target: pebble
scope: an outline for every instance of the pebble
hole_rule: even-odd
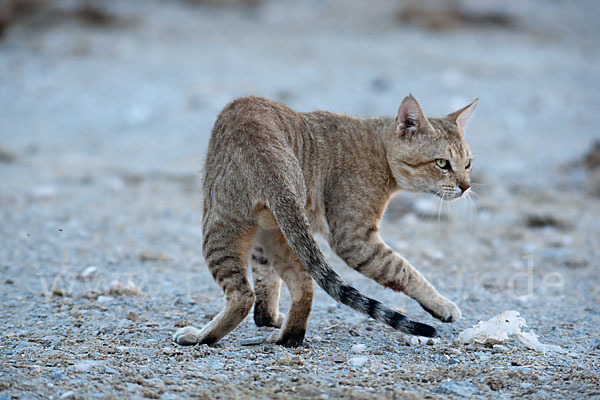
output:
[[[98,297],[96,301],[99,303],[106,303],[110,302],[115,298],[111,296],[106,296],[102,295]]]
[[[509,348],[506,346],[499,344],[494,344],[493,347],[493,352],[496,353],[506,352],[509,351]]]
[[[122,283],[118,280],[114,280],[110,285],[109,294],[116,296],[133,296],[141,294],[141,290],[137,287],[133,281],[129,280],[125,283]]]
[[[62,400],[73,400],[77,398],[76,393],[73,391],[68,391],[64,393],[60,396],[60,399]]]
[[[93,277],[96,273],[97,271],[97,267],[95,266],[89,266],[83,271],[79,274],[79,277],[83,279],[89,278]]]
[[[362,344],[357,344],[353,346],[352,345],[351,352],[357,354],[365,352],[367,349],[366,345]]]
[[[288,356],[280,358],[277,362],[277,364],[287,366],[300,366],[305,365],[305,364],[304,360],[300,357],[286,357]]]
[[[127,319],[133,321],[135,321],[139,319],[140,317],[136,312],[132,311],[130,311],[127,316]]]
[[[94,366],[94,363],[90,361],[81,361],[77,363],[72,367],[75,371],[80,372],[87,372],[91,370]]]
[[[341,354],[336,354],[338,355],[333,355],[329,360],[335,363],[344,363],[347,361],[347,357]]]
[[[367,363],[369,360],[370,359],[366,356],[356,356],[358,357],[353,357],[349,359],[348,360],[348,364],[355,367],[360,367]]]
[[[449,381],[443,383],[439,385],[435,391],[437,393],[457,396],[466,398],[470,397],[478,391],[477,387],[471,383],[466,381]]]
[[[147,250],[145,250],[140,253],[140,261],[145,262],[154,261],[158,261],[165,262],[170,260],[169,256],[163,253],[157,253]]]
[[[251,337],[253,338],[249,338],[241,340],[240,343],[243,346],[252,346],[259,345],[265,343],[265,338],[263,337]]]
[[[154,373],[153,372],[150,368],[146,367],[141,367],[143,368],[140,368],[138,372],[139,372],[142,377],[146,379],[150,379],[154,377]]]
[[[105,367],[104,372],[104,373],[114,375],[118,375],[119,373],[119,371],[115,369],[109,367]]]

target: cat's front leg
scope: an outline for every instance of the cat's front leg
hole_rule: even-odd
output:
[[[374,280],[383,286],[398,292],[402,292],[414,299],[430,314],[444,322],[457,322],[461,317],[461,313],[456,304],[438,293],[422,274],[418,271],[406,260],[390,248],[382,241],[376,226],[362,228],[346,229],[339,232],[331,232],[330,243],[335,252],[350,266],[364,275]]]

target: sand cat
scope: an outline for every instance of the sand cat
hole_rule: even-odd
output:
[[[384,243],[378,232],[378,225],[390,197],[399,190],[437,194],[446,200],[459,198],[469,190],[473,156],[464,138],[464,127],[478,100],[444,118],[426,118],[416,99],[410,94],[402,102],[396,117],[368,118],[364,119],[321,111],[300,114],[282,104],[255,97],[242,98],[232,102],[219,115],[212,132],[204,170],[203,253],[211,273],[224,292],[226,300],[224,308],[202,329],[186,327],[176,331],[173,340],[180,344],[215,343],[240,324],[254,305],[254,319],[258,326],[282,327],[275,341],[285,346],[299,346],[304,338],[312,305],[314,281],[337,301],[405,333],[429,337],[436,336],[436,330],[428,325],[413,321],[373,299],[366,297],[339,277],[326,262],[313,237],[313,232],[326,235],[332,248],[349,266],[386,287],[411,297],[433,316],[445,322],[455,322],[461,317],[460,308],[440,294],[416,269]],[[286,319],[279,312],[278,304],[282,280],[291,293],[291,305]],[[253,272],[254,291],[247,278],[248,258]]]

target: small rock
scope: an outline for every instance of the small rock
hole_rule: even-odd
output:
[[[357,354],[365,352],[367,348],[366,345],[362,344],[357,344],[353,346],[352,345],[351,352]]]
[[[64,393],[60,396],[60,399],[62,400],[75,400],[77,397],[75,392],[73,391],[68,391]]]
[[[7,284],[11,285],[15,283],[14,282],[12,279],[6,279],[4,283]]]
[[[304,360],[300,357],[281,357],[277,362],[277,364],[287,366],[301,366],[305,365],[305,364]]]
[[[585,259],[581,258],[574,258],[565,261],[565,265],[570,268],[574,269],[583,268],[587,267],[589,265],[589,261]]]
[[[533,214],[526,217],[526,226],[530,228],[537,229],[541,228],[550,227],[557,229],[563,230],[572,229],[572,225],[568,222],[557,218],[557,217],[547,214],[541,215],[537,215]]]
[[[124,284],[117,280],[110,283],[109,294],[113,295],[124,296],[133,296],[141,294],[141,290],[135,285],[133,281],[129,280]]]
[[[458,359],[454,358],[449,358],[448,361],[449,364],[457,364],[461,362]]]
[[[335,363],[344,363],[347,361],[347,357],[341,354],[335,354],[337,355],[333,355],[329,360]]]
[[[449,381],[443,383],[436,388],[435,392],[442,394],[453,395],[466,398],[470,397],[478,391],[477,387],[471,383],[466,381]]]
[[[72,367],[75,371],[80,372],[87,372],[91,370],[94,366],[94,363],[90,361],[81,361],[77,363]]]
[[[142,262],[159,261],[166,262],[164,261],[169,261],[169,256],[163,253],[157,253],[147,250],[143,250],[140,254],[140,259]]]
[[[95,275],[95,274],[97,271],[97,267],[95,266],[90,266],[88,267],[78,275],[78,278],[83,279],[88,279]]]
[[[66,297],[70,296],[71,293],[67,290],[56,283],[54,283],[51,288],[51,293],[53,296],[62,297]]]
[[[114,375],[119,375],[119,371],[113,368],[107,367],[104,368],[104,373]]]
[[[315,343],[319,343],[323,341],[323,338],[322,337],[318,335],[314,335],[311,339],[311,341]]]
[[[110,302],[114,299],[112,296],[108,296],[100,295],[102,296],[98,296],[97,301],[96,299],[97,302],[103,304],[101,303],[106,303]]]
[[[143,389],[142,387],[142,394],[143,394],[145,398],[154,399],[160,399],[161,395],[150,389],[144,387]]]
[[[136,312],[132,311],[130,311],[127,316],[127,319],[133,321],[135,321],[139,319],[140,317]]]
[[[150,379],[154,377],[154,373],[153,372],[150,368],[146,367],[141,367],[143,368],[140,368],[138,372],[139,372],[142,377],[146,379]]]
[[[510,349],[508,347],[500,344],[494,344],[492,348],[494,353],[499,353],[506,352]]]
[[[259,345],[265,343],[265,338],[261,337],[252,337],[254,338],[249,338],[241,340],[240,343],[243,346],[250,346]]]
[[[369,360],[370,359],[366,356],[356,356],[358,357],[353,357],[349,359],[348,360],[348,364],[354,367],[360,367],[367,363]]]

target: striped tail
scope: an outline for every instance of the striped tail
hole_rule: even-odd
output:
[[[268,197],[269,207],[281,229],[288,243],[310,275],[324,291],[337,301],[407,334],[429,337],[437,336],[436,330],[431,326],[410,320],[404,315],[391,309],[380,302],[365,296],[356,289],[344,282],[340,276],[329,266],[310,232],[308,222],[303,208],[298,203],[293,195],[284,195],[278,193]]]

